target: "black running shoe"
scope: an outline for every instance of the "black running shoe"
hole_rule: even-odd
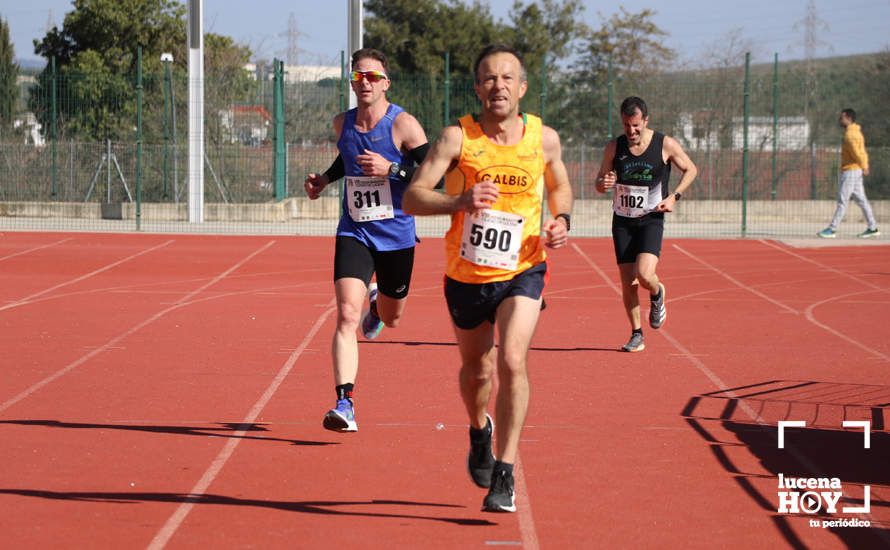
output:
[[[474,483],[481,488],[488,488],[491,484],[492,471],[495,461],[491,448],[493,428],[493,423],[490,416],[486,415],[486,425],[482,430],[477,430],[471,427],[469,431],[470,441],[470,448],[467,461],[469,474]]]
[[[492,477],[490,490],[483,502],[482,511],[495,512],[516,512],[513,475],[504,470],[498,470]]]

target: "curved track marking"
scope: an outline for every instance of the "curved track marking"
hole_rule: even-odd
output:
[[[846,277],[876,290],[884,292],[890,292],[890,289],[878,286],[864,279],[817,261],[779,246],[772,242],[761,239],[758,242],[801,260],[810,263],[830,272]]]
[[[890,362],[890,356],[872,348],[818,321],[813,314],[813,310],[817,307],[844,298],[864,294],[872,294],[875,290],[868,290],[864,291],[856,292],[836,296],[814,303],[806,308],[805,315],[808,321],[853,345],[885,361]]]
[[[764,420],[760,413],[756,411],[743,399],[736,393],[730,389],[726,383],[689,350],[685,347],[665,329],[661,328],[658,332],[719,389],[728,396],[736,400],[739,408],[756,423],[765,426],[773,426]],[[585,259],[598,274],[606,280],[619,296],[621,296],[621,290],[605,276],[605,272],[572,242],[572,245],[581,257]],[[793,449],[786,450],[801,464],[812,472],[817,473],[822,473],[820,468],[805,455]],[[890,535],[880,530],[877,535],[886,543],[890,544]],[[875,522],[874,516],[867,514],[864,516]],[[844,493],[845,498],[852,499],[850,495]]]
[[[885,292],[885,290],[855,277],[850,277],[870,287],[874,290],[856,292],[830,298],[810,305],[803,314],[807,321],[837,337],[885,361],[890,361],[890,357],[866,345],[815,319],[812,310],[818,306],[844,297],[874,292]],[[758,296],[796,315],[801,315],[800,311],[784,304],[762,293],[750,286],[732,277],[718,268],[706,262],[675,244],[673,246],[688,257],[706,266],[741,288]],[[833,268],[825,266],[827,270],[843,273]]]

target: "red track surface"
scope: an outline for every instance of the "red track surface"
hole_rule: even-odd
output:
[[[405,325],[362,344],[357,393],[358,434],[335,434],[321,429],[321,416],[333,403],[329,345],[334,324],[331,275],[333,239],[200,236],[6,233],[0,239],[0,545],[11,548],[74,547],[366,547],[482,548],[496,545],[553,548],[890,547],[890,384],[890,339],[890,255],[887,247],[799,249],[764,241],[667,241],[659,272],[667,286],[668,320],[662,331],[646,330],[647,351],[635,355],[615,352],[629,333],[615,285],[617,278],[609,240],[579,240],[552,254],[552,277],[530,360],[532,401],[517,474],[518,514],[497,516],[478,511],[483,495],[465,474],[466,420],[457,390],[457,354],[441,294],[442,242],[431,238],[420,245]],[[777,513],[777,475],[840,478],[844,484],[843,506],[862,505],[864,484],[871,489],[870,529],[809,527],[809,520],[831,517]],[[808,420],[807,428],[786,430],[786,449],[775,448],[778,420]],[[861,429],[840,429],[844,419],[872,421],[871,448],[863,451]]]

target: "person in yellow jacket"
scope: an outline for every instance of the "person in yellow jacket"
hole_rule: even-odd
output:
[[[549,274],[544,246],[558,248],[566,245],[573,197],[557,133],[539,118],[519,111],[519,102],[527,90],[527,79],[520,53],[505,45],[490,45],[482,50],[474,62],[475,91],[481,103],[481,114],[463,116],[457,124],[445,128],[416,173],[403,198],[403,209],[413,215],[451,214],[451,226],[446,236],[446,258],[445,294],[461,356],[460,391],[470,420],[468,470],[473,483],[488,490],[481,509],[493,512],[515,512],[513,467],[518,457],[518,446],[529,403],[527,354],[542,306],[542,293]],[[495,405],[496,428],[487,412],[496,372],[500,383]],[[543,191],[546,186],[550,216],[542,219]],[[446,193],[438,193],[433,188],[444,174]],[[492,452],[492,433],[496,435],[497,459]],[[499,346],[495,348],[495,322],[498,327]]]
[[[849,108],[841,111],[839,118],[839,125],[845,129],[841,151],[841,169],[836,209],[833,218],[828,227],[818,233],[821,238],[834,238],[838,227],[845,214],[850,197],[860,206],[866,219],[867,226],[866,230],[859,234],[859,238],[870,238],[880,235],[874,215],[864,189],[863,176],[869,176],[869,165],[864,138],[860,125],[856,123],[856,112]]]

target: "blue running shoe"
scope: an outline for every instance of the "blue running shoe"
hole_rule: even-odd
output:
[[[336,407],[327,412],[324,418],[323,425],[325,429],[341,432],[357,432],[357,424],[355,420],[354,409],[354,405],[351,399],[346,398],[337,400]]]
[[[369,300],[369,308],[364,314],[361,323],[362,332],[365,338],[369,340],[375,339],[384,328],[384,324],[377,314],[377,303],[378,291],[376,283],[371,283],[368,288]]]
[[[835,238],[836,236],[836,232],[833,228],[828,227],[817,233],[818,236],[822,238]]]

